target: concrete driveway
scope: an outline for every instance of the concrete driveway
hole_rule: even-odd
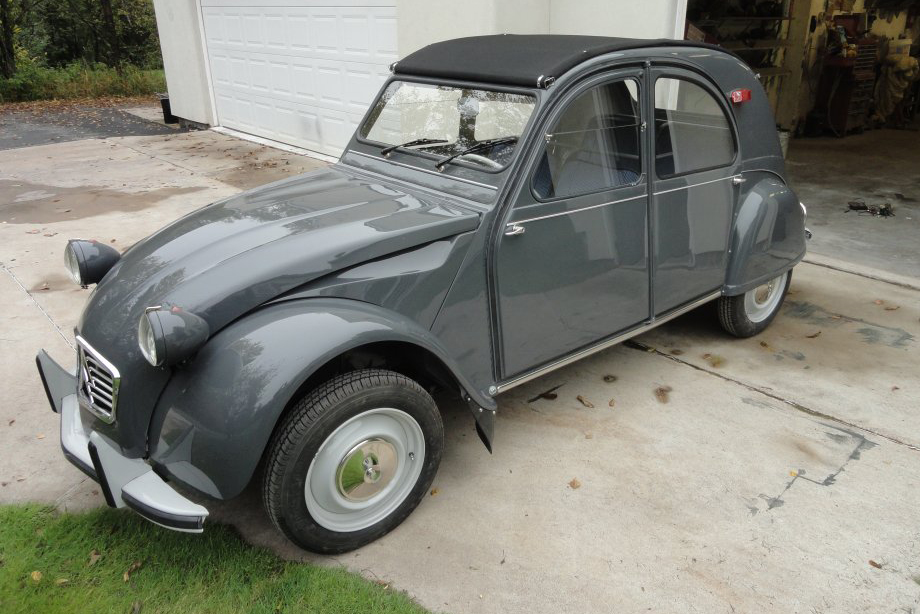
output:
[[[448,445],[432,493],[402,527],[361,551],[330,559],[305,555],[277,537],[261,510],[257,489],[250,488],[238,501],[210,505],[217,519],[237,525],[246,538],[291,558],[342,565],[406,591],[432,610],[455,612],[911,612],[920,610],[920,421],[917,416],[920,393],[920,281],[902,278],[892,284],[839,261],[831,267],[805,263],[797,267],[786,307],[768,331],[753,340],[734,340],[720,333],[709,309],[702,309],[637,339],[501,396],[494,456],[483,450],[464,407],[444,407]],[[73,510],[103,504],[98,488],[60,456],[57,417],[49,411],[31,359],[41,346],[66,365],[72,360],[72,329],[88,293],[65,279],[62,246],[71,236],[93,237],[123,248],[181,214],[236,191],[315,166],[316,162],[208,132],[81,141],[0,152],[0,350],[0,376],[4,383],[0,408],[0,502],[45,501]]]

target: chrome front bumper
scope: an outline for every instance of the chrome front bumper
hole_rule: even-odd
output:
[[[75,376],[62,368],[42,349],[36,358],[39,373],[53,411],[61,415],[61,444],[65,457],[82,471],[99,483],[108,504],[113,507],[129,507],[148,520],[169,529],[186,532],[201,533],[208,513],[206,508],[191,501],[177,492],[142,459],[128,458],[121,454],[120,448],[103,435],[84,426],[77,396]]]

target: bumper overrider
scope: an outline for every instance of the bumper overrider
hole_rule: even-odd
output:
[[[57,364],[45,351],[41,349],[36,358],[37,367],[52,410],[61,415],[61,444],[64,455],[69,461],[99,484],[109,506],[118,508],[128,507],[155,524],[178,531],[200,533],[208,513],[206,508],[193,502],[177,492],[142,459],[126,458],[118,447],[103,435],[84,426],[77,390],[77,377]]]

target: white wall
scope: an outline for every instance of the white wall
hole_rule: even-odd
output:
[[[207,78],[205,56],[201,39],[200,12],[196,0],[153,0],[172,113],[181,118],[205,124],[213,125],[215,121]]]
[[[399,54],[402,58],[410,53],[433,42],[460,37],[502,33],[525,34],[531,33],[578,34],[640,38],[683,38],[687,0],[397,0]]]
[[[552,0],[550,4],[550,34],[576,34],[638,38],[684,38],[684,27],[686,11],[686,0]]]

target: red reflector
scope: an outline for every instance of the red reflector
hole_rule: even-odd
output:
[[[733,104],[739,104],[751,100],[752,94],[751,90],[747,89],[739,89],[731,92],[730,95],[730,99]]]

